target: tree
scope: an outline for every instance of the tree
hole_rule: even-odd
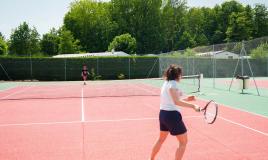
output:
[[[229,26],[231,18],[230,16],[234,13],[235,14],[243,11],[244,9],[242,4],[237,1],[233,0],[229,0],[231,1],[226,1],[219,6],[220,5],[216,5],[214,8],[216,15],[216,20],[217,28],[214,34],[214,39],[218,39],[217,42],[219,43],[223,42],[227,40],[226,38],[227,34],[226,36],[227,29]],[[222,37],[219,39],[217,38]]]
[[[194,7],[192,8],[191,8],[187,14],[186,21],[186,27],[187,27],[186,29],[190,34],[195,36],[201,33],[203,33],[204,23],[205,25],[204,16],[205,16],[200,8],[196,8]]]
[[[4,35],[0,32],[0,39],[6,40],[5,39]]]
[[[110,51],[114,49],[116,51],[123,51],[129,54],[135,54],[136,52],[136,47],[137,49],[136,43],[136,39],[134,38],[129,34],[122,34],[124,35],[116,36],[114,39],[110,44],[108,48],[109,52]]]
[[[209,41],[206,35],[210,36],[213,34],[213,30],[217,29],[216,28],[212,28],[212,26],[214,23],[212,19],[210,22],[210,19],[205,18],[209,13],[210,12],[208,9],[204,8],[197,8],[193,7],[195,8],[191,8],[188,13],[187,12],[185,23],[186,21],[185,27],[186,25],[185,29],[193,38],[196,44],[194,45],[208,45],[209,43]],[[213,24],[206,24],[208,23],[212,23]],[[185,47],[189,47],[191,46],[187,46]],[[210,17],[213,18],[213,16]]]
[[[112,19],[118,24],[119,28],[119,34],[130,33],[137,41],[137,51],[139,54],[152,53],[159,53],[162,48],[162,44],[163,40],[161,36],[161,26],[160,20],[161,16],[160,12],[161,0],[127,0],[129,1],[123,0],[112,0],[111,5]]]
[[[59,41],[60,39],[59,48],[59,53],[62,54],[72,54],[79,51],[80,50],[79,41],[74,39],[73,35],[72,34],[68,29],[67,31],[64,27],[60,32],[60,36]]]
[[[206,37],[206,38],[210,44],[217,43],[214,38],[216,37],[213,37],[217,35],[214,35],[218,33],[216,33],[218,28],[216,27],[218,27],[216,13],[214,9],[212,8],[210,8],[202,7],[201,10],[202,11],[204,16],[203,16],[205,24],[204,22],[203,25],[203,32]]]
[[[39,35],[36,29],[34,27],[32,30],[26,22],[24,22],[16,28],[12,33],[10,37],[10,44],[9,51],[10,49],[10,54],[21,55],[26,56],[30,54],[38,54],[40,51],[39,39]]]
[[[179,42],[177,44],[179,49],[184,49],[188,48],[193,47],[197,44],[196,43],[194,39],[189,33],[185,31],[184,33],[183,31],[183,34],[180,38]]]
[[[202,33],[197,35],[196,35],[195,39],[196,43],[196,45],[208,45],[209,43],[208,39],[204,33]]]
[[[60,40],[58,31],[56,29],[52,28],[52,30],[48,33],[43,35],[43,37],[41,41],[41,50],[44,54],[49,55],[54,55],[58,54],[59,50],[59,46]]]
[[[213,35],[211,41],[212,44],[215,44],[223,42],[225,35],[222,31],[218,30],[216,30]]]
[[[107,47],[112,40],[116,36],[115,32],[117,28],[117,24],[111,20],[111,16],[109,12],[110,3],[97,2],[92,0],[78,0],[71,3],[70,9],[64,18],[64,27],[70,31],[71,31],[75,39],[77,39],[81,42],[82,49],[88,52],[92,52],[105,51]]]
[[[34,55],[35,54],[39,54],[41,50],[40,43],[40,36],[35,27],[32,29],[31,28],[29,43],[30,41],[30,46],[29,50],[30,48],[30,53]]]
[[[7,54],[7,48],[8,48],[7,44],[3,38],[4,37],[0,37],[0,55],[3,55]]]
[[[253,10],[254,26],[254,37],[256,37],[267,36],[268,34],[268,11],[265,5],[261,4],[257,4]]]
[[[181,1],[181,3],[177,3],[176,7],[173,7],[171,4],[171,0],[169,0],[166,6],[162,9],[161,14],[161,35],[163,39],[163,44],[162,51],[167,52],[174,50],[177,50],[176,45],[175,45],[181,35],[182,35],[184,27],[185,27],[184,22],[185,24],[185,16],[187,12],[186,2],[185,1]]]
[[[229,26],[226,32],[227,38],[226,40],[229,42],[232,41],[238,41],[247,40],[251,39],[252,31],[253,30],[252,26],[252,22],[249,18],[246,13],[247,13],[245,10],[244,12],[238,13],[232,13],[232,15],[230,17],[230,21]]]

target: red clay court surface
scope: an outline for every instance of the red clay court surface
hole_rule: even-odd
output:
[[[152,146],[157,138],[159,130],[158,122],[159,102],[159,96],[104,97],[90,98],[86,98],[86,95],[95,91],[88,85],[84,87],[78,85],[69,87],[60,87],[56,90],[58,94],[66,94],[73,95],[68,98],[42,99],[6,100],[0,101],[0,160],[101,160],[148,160]],[[233,109],[220,105],[219,108],[219,116],[214,125],[208,125],[203,121],[200,113],[196,113],[190,109],[182,109],[183,118],[188,128],[189,142],[185,153],[184,160],[268,160],[268,118],[253,114]],[[170,160],[174,159],[174,154],[178,144],[175,137],[169,136],[158,156],[159,160]],[[42,85],[35,87],[20,87],[0,92],[1,99],[10,98],[16,98],[17,93],[33,94],[35,90],[42,89]],[[199,99],[196,103],[201,105],[206,102]],[[43,86],[44,90],[48,89]]]

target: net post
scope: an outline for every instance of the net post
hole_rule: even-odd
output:
[[[201,84],[201,79],[203,79],[203,74],[201,73],[199,73],[198,82],[198,92],[200,92]]]

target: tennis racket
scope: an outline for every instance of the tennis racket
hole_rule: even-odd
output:
[[[200,108],[200,112],[203,112],[205,122],[207,122],[209,124],[213,124],[216,120],[218,113],[218,104],[216,103],[212,100],[210,101],[202,108]]]

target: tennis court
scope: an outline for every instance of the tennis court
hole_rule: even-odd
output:
[[[158,120],[160,87],[163,80],[155,79],[141,79],[137,80],[103,81],[90,81],[85,85],[81,82],[1,82],[0,101],[0,147],[0,159],[10,160],[53,159],[57,160],[78,159],[99,159],[103,160],[114,159],[124,159],[147,160],[159,131]],[[242,94],[206,87],[202,87],[200,92],[194,93],[198,97],[197,104],[204,105],[208,100],[213,99],[219,104],[219,114],[215,123],[211,125],[205,123],[201,114],[189,109],[181,110],[188,129],[188,136],[189,140],[184,159],[189,160],[203,159],[210,160],[217,160],[227,159],[231,160],[244,159],[265,160],[268,156],[268,120],[267,97],[258,96],[250,94]],[[174,137],[169,136],[159,154],[158,159],[164,160],[173,159],[176,148],[178,144]],[[182,83],[181,87],[186,91],[197,91],[197,86]]]

